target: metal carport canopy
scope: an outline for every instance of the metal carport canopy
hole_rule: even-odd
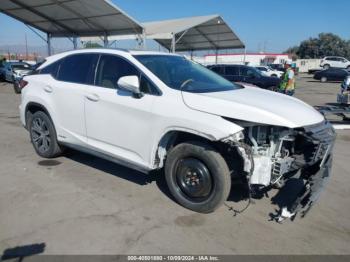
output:
[[[42,31],[48,34],[52,37],[70,37],[93,36],[117,35],[134,34],[142,34],[143,30],[142,26],[136,21],[121,10],[108,0],[32,0],[28,1],[22,0],[0,0],[0,11],[32,27]]]
[[[246,48],[244,44],[228,25],[220,15],[212,15],[208,16],[202,16],[153,22],[141,23],[145,29],[147,38],[153,39],[169,50],[175,51],[175,46],[177,51],[213,50],[230,49],[241,49]]]

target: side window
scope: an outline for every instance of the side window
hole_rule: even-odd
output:
[[[141,73],[140,82],[140,91],[146,94],[154,94],[158,93],[157,89],[151,81],[142,74]]]
[[[51,74],[52,76],[52,77],[56,78],[57,76],[58,71],[60,63],[61,63],[61,60],[54,62],[40,70],[40,74]]]
[[[256,72],[252,69],[247,67],[243,67],[242,69],[241,67],[241,72],[242,76],[243,76],[249,77],[256,76]]]
[[[140,74],[138,70],[126,60],[122,58],[116,56],[110,55],[102,55],[99,63],[96,78],[95,84],[102,87],[114,89],[117,89],[118,87],[117,83],[119,79],[124,76],[128,76],[135,75],[139,76]]]
[[[95,69],[99,55],[95,54],[78,54],[76,55],[72,55],[64,58],[60,66],[57,79],[61,81],[77,83],[91,85],[94,83],[94,75]]]
[[[235,66],[227,66],[225,69],[225,75],[239,75],[239,68]]]
[[[209,68],[214,72],[220,75],[224,74],[223,73],[223,71],[221,66],[216,66]]]

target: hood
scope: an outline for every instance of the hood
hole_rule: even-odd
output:
[[[221,116],[250,122],[294,128],[316,124],[324,121],[324,117],[312,107],[298,99],[286,95],[264,90],[259,88],[245,86],[245,88],[230,91],[206,93],[197,93],[183,92],[183,98],[186,105],[192,109]]]

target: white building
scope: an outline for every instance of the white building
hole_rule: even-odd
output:
[[[234,54],[219,54],[216,58],[215,54],[206,55],[203,62],[205,65],[216,64],[216,63],[221,64],[239,64],[256,65],[279,64],[283,64],[287,62],[291,62],[292,61],[288,54],[270,53],[236,53]]]

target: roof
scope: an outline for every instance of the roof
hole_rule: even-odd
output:
[[[171,48],[172,35],[175,34],[177,38],[176,49],[178,51],[205,50],[230,49],[245,48],[244,44],[220,15],[210,15],[208,16],[202,16],[169,20],[160,21],[143,23],[144,29],[145,27],[147,37],[155,40],[165,47],[170,50]]]
[[[90,36],[113,35],[138,34],[142,33],[143,29],[141,25],[108,0],[33,0],[29,1],[21,0],[0,0],[0,11],[24,23],[37,29],[50,34],[54,37]]]
[[[289,56],[289,54],[275,53],[245,53],[247,54],[241,53],[229,53],[227,54],[218,54],[218,56],[240,56],[244,55],[249,56],[269,56],[273,57],[278,56]],[[209,55],[205,55],[208,56],[217,56],[214,54],[207,54]]]

